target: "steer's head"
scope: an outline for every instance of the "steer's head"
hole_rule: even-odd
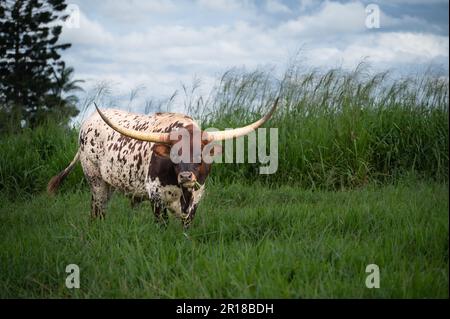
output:
[[[203,184],[210,171],[213,156],[219,153],[221,149],[215,142],[247,135],[265,123],[271,116],[275,110],[278,102],[278,97],[271,109],[264,117],[249,125],[231,130],[208,132],[200,130],[197,125],[193,122],[184,126],[175,128],[168,132],[143,132],[120,126],[109,119],[96,107],[99,114],[102,118],[111,128],[125,136],[135,139],[154,143],[152,147],[153,155],[151,169],[171,175],[175,172],[175,176],[170,177],[174,182],[186,189],[191,190],[198,184]]]
[[[211,142],[208,133],[201,130],[193,124],[189,124],[175,129],[170,132],[170,143],[155,143],[152,147],[153,154],[151,171],[153,169],[158,172],[162,171],[161,167],[173,167],[176,181],[179,185],[186,189],[191,190],[204,183],[210,171],[212,160],[214,156],[220,154],[221,150],[221,146]]]

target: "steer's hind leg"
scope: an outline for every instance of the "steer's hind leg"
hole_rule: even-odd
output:
[[[105,216],[105,208],[111,194],[111,191],[109,185],[99,178],[93,178],[89,180],[92,195],[91,200],[91,218],[93,219],[98,218],[103,219]]]

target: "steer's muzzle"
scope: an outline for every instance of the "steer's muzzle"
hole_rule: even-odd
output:
[[[195,175],[192,172],[186,171],[182,172],[181,171],[178,175],[178,183],[184,187],[188,188],[192,188],[195,185],[196,179]]]

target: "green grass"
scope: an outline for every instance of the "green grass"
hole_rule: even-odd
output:
[[[171,298],[176,297],[203,298],[241,297],[332,298],[448,298],[448,184],[410,178],[391,185],[379,186],[371,184],[362,188],[344,191],[305,190],[295,186],[268,187],[258,183],[252,186],[237,184],[222,186],[211,182],[187,238],[178,222],[172,219],[167,229],[161,229],[154,224],[150,206],[146,202],[134,211],[127,200],[119,194],[113,197],[106,220],[89,222],[89,195],[86,191],[67,192],[50,199],[44,195],[10,201],[5,198],[0,199],[0,297],[63,298],[104,297]],[[72,263],[78,264],[81,272],[81,289],[70,290],[65,287],[65,266]],[[380,267],[380,289],[366,289],[365,284],[365,266],[373,263]]]
[[[278,172],[266,176],[258,175],[259,164],[229,164],[215,165],[209,178],[208,194],[201,204],[193,226],[186,237],[178,222],[172,222],[166,230],[156,227],[148,203],[133,211],[123,196],[114,196],[106,221],[89,222],[89,195],[80,165],[67,177],[55,199],[43,195],[48,180],[68,165],[77,150],[78,128],[67,129],[50,122],[33,130],[0,134],[0,297],[279,297],[300,298],[323,297],[423,298],[448,297],[448,157],[449,133],[448,110],[449,78],[430,73],[402,78],[391,76],[389,72],[372,73],[363,64],[353,71],[335,69],[324,72],[305,70],[292,64],[279,79],[269,70],[248,71],[234,68],[223,75],[208,96],[199,95],[196,86],[184,88],[186,113],[193,115],[205,127],[225,128],[239,126],[254,121],[265,112],[276,96],[281,96],[277,112],[265,126],[279,128]],[[81,290],[70,290],[65,287],[65,266],[72,263],[79,264],[81,271]],[[365,288],[365,267],[373,262],[381,267],[381,289]],[[81,110],[95,100],[101,105],[103,89],[79,105]],[[174,95],[165,107],[170,110]]]

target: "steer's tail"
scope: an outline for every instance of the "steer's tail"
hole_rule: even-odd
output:
[[[80,153],[79,149],[75,156],[70,164],[62,171],[57,175],[53,177],[52,177],[47,186],[47,193],[50,195],[54,195],[57,189],[61,183],[71,171],[79,159]]]

